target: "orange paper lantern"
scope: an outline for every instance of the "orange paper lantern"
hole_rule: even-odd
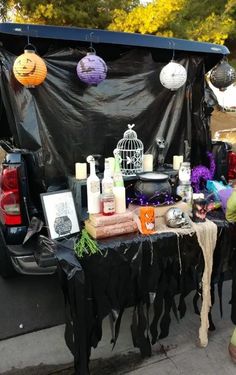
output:
[[[47,68],[44,60],[35,53],[35,50],[29,50],[25,49],[23,54],[17,57],[14,63],[13,68],[13,72],[16,79],[23,85],[27,87],[34,87],[41,84],[45,80],[47,73]]]

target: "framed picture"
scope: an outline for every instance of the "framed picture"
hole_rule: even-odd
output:
[[[76,212],[73,198],[71,190],[62,190],[60,191],[52,192],[40,194],[45,217],[49,232],[49,236],[53,239],[56,239],[73,234],[78,233],[80,229]]]

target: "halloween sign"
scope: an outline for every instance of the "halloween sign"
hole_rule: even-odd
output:
[[[47,68],[45,63],[42,58],[37,55],[34,50],[25,50],[23,54],[17,57],[14,63],[13,68],[13,72],[16,79],[23,85],[27,87],[34,87],[40,84],[45,80],[47,73]]]

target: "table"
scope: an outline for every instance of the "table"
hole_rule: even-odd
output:
[[[91,348],[96,347],[102,336],[102,320],[110,314],[114,321],[114,332],[113,343],[115,344],[119,334],[119,328],[123,313],[126,307],[134,306],[131,330],[134,346],[139,347],[142,357],[151,356],[151,344],[168,335],[171,321],[170,312],[173,311],[177,319],[184,317],[186,309],[185,298],[192,290],[196,291],[193,301],[195,312],[199,314],[198,303],[201,286],[201,278],[204,268],[203,256],[195,234],[191,236],[178,237],[173,233],[163,233],[150,236],[134,234],[99,241],[99,246],[103,255],[98,254],[78,260],[73,251],[73,239],[58,242],[57,247],[58,269],[65,298],[66,314],[66,325],[65,336],[66,342],[74,357],[75,374],[80,375],[89,375],[89,360]],[[220,216],[215,215],[212,219],[218,224],[218,235],[214,258],[212,278],[212,300],[214,304],[214,289],[217,284],[220,303],[221,314],[223,311],[221,300],[222,284],[226,273],[230,268],[234,254],[234,247],[232,243],[232,234],[236,230]],[[236,302],[235,290],[233,290],[232,321],[236,322]],[[215,328],[209,312],[210,330]],[[149,323],[149,312],[153,308],[153,319]],[[236,286],[236,281],[234,277],[232,285]]]

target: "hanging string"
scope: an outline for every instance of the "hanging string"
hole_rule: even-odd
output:
[[[30,45],[30,41],[29,32],[29,25],[27,25],[27,45]]]
[[[91,32],[89,35],[90,45],[88,49],[92,52],[95,53],[96,52],[94,47],[93,46],[93,42],[92,42],[94,38],[94,32]]]
[[[35,51],[36,53],[36,48],[30,41],[30,32],[29,25],[27,25],[27,44],[24,48],[25,51],[27,49]]]
[[[172,53],[172,57],[171,61],[174,61],[175,57],[175,44],[173,40],[171,40],[170,42],[169,40],[169,44],[173,49]]]

